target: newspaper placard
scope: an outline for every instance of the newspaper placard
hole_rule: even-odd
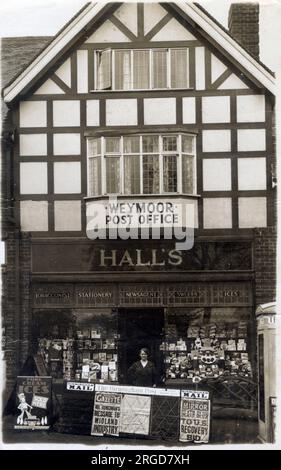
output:
[[[106,435],[119,436],[120,424],[120,412],[122,396],[123,395],[115,393],[97,392],[95,395],[93,415],[91,433],[91,435],[96,435],[101,436]]]
[[[209,441],[210,429],[210,406],[209,393],[201,391],[196,392],[194,391],[183,391],[181,397],[180,420],[180,434],[179,441],[184,442],[206,443]]]

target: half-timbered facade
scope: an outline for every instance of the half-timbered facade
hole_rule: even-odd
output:
[[[11,387],[29,355],[42,354],[49,373],[58,381],[74,379],[106,383],[128,383],[127,370],[141,346],[148,347],[157,366],[159,386],[191,386],[198,381],[218,381],[226,373],[236,380],[245,379],[251,392],[240,397],[244,407],[256,405],[256,342],[254,312],[258,304],[274,300],[274,161],[273,133],[274,79],[272,73],[197,5],[188,3],[114,3],[106,4],[87,4],[4,90],[4,102],[9,106],[11,142],[6,163],[12,184],[6,191],[10,198],[7,204],[9,216],[4,222],[8,258],[4,279],[6,294],[3,323],[6,337],[7,388]],[[191,250],[177,250],[174,240],[91,240],[87,231],[87,212],[110,197],[127,204],[149,204],[161,215],[164,206],[178,201],[193,209],[195,241]],[[234,400],[230,393],[227,397],[228,406]],[[218,391],[218,404],[224,393]]]

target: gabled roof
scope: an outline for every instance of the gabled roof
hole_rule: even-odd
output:
[[[92,25],[99,21],[102,15],[108,11],[114,6],[119,7],[122,3],[99,2],[97,3],[87,3],[67,24],[51,41],[44,49],[4,90],[4,101],[8,103],[13,101],[21,95],[28,91],[31,82],[43,75],[55,62],[59,60],[61,54],[70,49],[88,29],[90,24]],[[255,83],[265,88],[272,93],[275,94],[275,80],[271,72],[260,62],[253,57],[236,41],[231,36],[222,26],[203,9],[194,3],[178,2],[174,2],[169,4],[177,14],[181,15],[187,22],[191,22],[194,27],[214,45],[232,62]]]

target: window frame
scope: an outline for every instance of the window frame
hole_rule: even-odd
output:
[[[126,134],[118,136],[120,140],[119,145],[119,152],[106,152],[106,138],[111,136],[87,137],[87,196],[95,198],[105,197],[111,195],[132,197],[141,196],[145,196],[186,195],[196,195],[197,190],[196,173],[197,158],[196,155],[196,135],[191,133],[184,132],[140,133],[134,134]],[[159,193],[144,193],[144,183],[143,160],[143,156],[158,156],[159,188]],[[139,157],[139,183],[140,193],[125,193],[125,158],[130,156]],[[177,190],[173,192],[164,191],[164,156],[176,156],[177,180]],[[119,187],[120,191],[117,193],[108,193],[106,185],[107,185],[106,158],[119,157]],[[183,155],[192,158],[192,180],[193,192],[183,193]],[[90,184],[93,179],[90,170],[90,159],[100,157],[100,176],[101,174],[100,194],[94,194]],[[124,152],[124,138],[129,137],[139,137],[139,152]],[[149,136],[158,136],[158,151],[143,151],[143,138]],[[176,137],[177,141],[177,150],[173,150],[163,151],[163,137]],[[101,153],[96,155],[90,155],[89,152],[90,141],[95,139],[100,139],[100,149]],[[186,136],[193,140],[192,148],[193,152],[190,153],[182,152],[182,138]]]
[[[129,49],[107,48],[94,51],[94,90],[91,91],[102,92],[115,91],[117,92],[155,90],[175,90],[190,89],[190,58],[189,47],[185,46],[186,47],[168,47]],[[148,72],[148,87],[134,88],[134,51],[147,51],[149,63],[148,64],[149,69]],[[130,88],[116,88],[116,78],[115,74],[116,56],[116,52],[126,52],[130,52]],[[185,50],[186,54],[186,85],[179,87],[172,87],[172,55],[171,51],[175,51],[178,50]],[[153,68],[154,64],[154,54],[152,53],[158,51],[166,51],[166,87],[162,87],[160,88],[154,87],[154,72]],[[110,87],[104,88],[99,88],[99,76],[100,78],[99,59],[103,52],[110,52],[110,71],[107,72],[110,76]]]

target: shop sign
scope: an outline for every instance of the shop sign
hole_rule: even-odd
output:
[[[75,304],[78,306],[86,305],[87,306],[112,306],[116,305],[116,291],[114,287],[101,285],[77,285],[75,293]]]
[[[204,397],[209,397],[209,393],[204,391],[195,391],[191,390],[189,391],[182,391],[180,413],[180,436],[179,441],[184,442],[206,443],[209,441],[210,427],[210,400]]]
[[[75,382],[67,382],[66,387],[67,390],[72,391],[81,391],[90,392],[94,392],[95,388],[95,384],[91,383]]]
[[[96,392],[98,391],[118,393],[129,394],[146,395],[157,396],[161,396],[180,397],[180,390],[174,389],[167,389],[148,387],[144,387],[115,385],[99,384],[95,384],[95,388]]]
[[[93,416],[91,431],[91,435],[96,435],[101,436],[106,435],[119,436],[120,422],[121,409],[122,395],[116,393],[96,392],[95,394]]]
[[[32,376],[18,376],[17,381],[17,392],[16,396],[17,402],[17,412],[16,423],[14,427],[15,429],[44,430],[49,429],[49,425],[51,409],[51,401],[52,381],[52,377]]]
[[[61,306],[68,305],[72,304],[73,298],[73,287],[71,284],[67,285],[63,284],[55,285],[51,285],[46,285],[38,286],[34,289],[33,296],[35,305],[46,305]]]

